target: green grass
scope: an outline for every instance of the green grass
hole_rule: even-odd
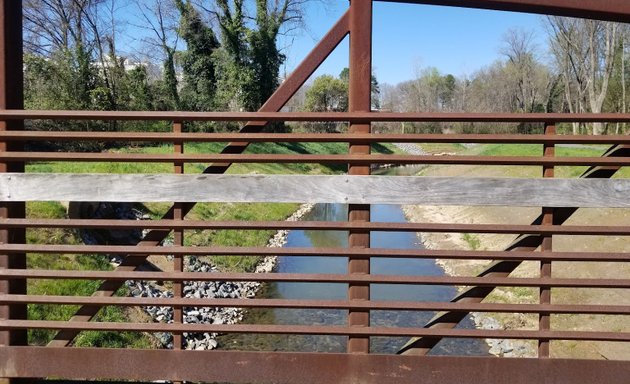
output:
[[[543,146],[532,144],[488,144],[473,147],[461,153],[464,154],[486,156],[543,156]],[[555,148],[557,157],[600,157],[608,150],[609,146],[601,145],[595,145],[591,146],[580,147],[568,146],[559,146]],[[573,178],[578,177],[589,168],[585,166],[558,166],[555,173],[556,177],[567,178]],[[630,168],[624,167],[614,176],[617,178],[626,178],[630,177]],[[523,167],[511,167],[513,171],[520,174]]]
[[[87,270],[112,270],[111,266],[105,257],[98,255],[64,256],[56,256],[36,254],[29,254],[28,259],[28,268],[44,269]],[[29,295],[89,296],[99,287],[100,281],[70,280],[29,280],[27,291]],[[80,333],[73,343],[78,346],[148,348],[151,344],[151,340],[145,335],[138,333],[118,333],[89,331]],[[28,309],[28,319],[35,320],[68,321],[80,306],[29,304]],[[106,307],[96,316],[96,321],[115,322],[124,322],[127,318],[125,310],[120,307]],[[29,344],[46,345],[54,336],[57,331],[49,330],[29,330]],[[117,296],[127,296],[127,290],[124,288],[118,291]]]
[[[39,229],[27,229],[26,233],[27,243],[38,244],[43,244],[47,243],[54,244],[72,244],[76,243],[76,240],[71,232],[61,229],[41,228]],[[28,202],[26,205],[26,217],[31,218],[52,219],[65,217],[65,208],[59,202]]]
[[[91,270],[105,271],[113,270],[107,257],[100,255],[57,255],[30,253],[27,257],[27,268],[32,269],[59,270]],[[90,296],[101,283],[97,281],[28,279],[27,289],[28,295],[44,295],[67,296],[71,295]],[[120,347],[143,348],[150,346],[150,340],[147,336],[137,333],[82,332],[74,342],[78,346]],[[77,244],[81,241],[73,231],[61,229],[28,229],[27,234],[27,242],[38,244]],[[74,306],[31,304],[28,307],[28,319],[36,320],[66,321],[74,314],[79,307]],[[60,219],[66,216],[65,208],[57,202],[28,202],[26,206],[28,218]],[[98,314],[97,321],[124,321],[127,317],[124,309],[117,307],[107,307]],[[45,345],[55,336],[56,330],[28,330],[29,344]],[[117,294],[123,296],[127,295],[126,289],[121,289]]]
[[[286,219],[298,208],[299,204],[284,204],[260,203],[256,204],[246,203],[237,204],[225,203],[198,203],[190,214],[191,219],[210,220],[272,221]],[[222,246],[262,246],[266,244],[270,237],[274,235],[276,231],[262,230],[209,230],[203,231],[188,231],[185,240],[186,245],[205,246],[209,245]],[[223,270],[239,272],[243,271],[250,272],[254,270],[260,259],[259,257],[224,256],[219,255],[208,258],[210,262]]]
[[[481,244],[479,238],[476,236],[472,234],[468,233],[464,233],[463,236],[463,240],[467,243],[469,248],[472,250],[477,250],[479,249]]]
[[[443,153],[459,153],[468,149],[465,146],[459,143],[422,143],[418,145],[422,148],[422,149],[428,153],[434,154]]]
[[[494,156],[543,156],[543,146],[535,144],[487,144],[472,148],[478,152],[479,155]],[[558,146],[556,149],[556,156],[561,157],[586,157],[601,156],[608,148],[607,146],[579,147]]]
[[[48,173],[145,173],[173,173],[173,165],[168,163],[84,162],[36,162],[27,165],[27,172]],[[245,153],[256,154],[343,154],[348,152],[348,145],[343,143],[254,143],[248,147]],[[341,165],[297,164],[251,164],[235,163],[229,168],[228,173],[239,174],[257,173],[264,174],[289,174],[293,173],[308,174],[318,173],[329,174],[345,172],[345,167]],[[185,146],[185,153],[192,154],[215,154],[220,152],[225,143],[190,143]],[[150,147],[124,148],[111,152],[126,153],[165,154],[173,153],[173,147],[169,144]],[[374,153],[390,154],[400,152],[392,144],[376,144],[372,146]],[[207,165],[192,163],[185,166],[186,173],[201,173]]]

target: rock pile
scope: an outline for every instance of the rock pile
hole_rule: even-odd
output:
[[[501,339],[485,339],[486,343],[490,348],[489,353],[496,356],[503,357],[531,357],[532,353],[531,348],[527,345],[521,342],[515,342],[511,340]],[[477,328],[487,330],[499,330],[504,328],[500,322],[497,319],[477,313],[473,313],[473,319]]]
[[[227,298],[232,299],[253,298],[260,288],[261,284],[257,282],[225,282],[191,281],[184,284],[183,292],[186,298]],[[242,320],[245,312],[240,308],[196,307],[184,307],[183,312],[183,322],[191,324],[234,324]],[[172,292],[152,282],[140,281],[128,281],[127,285],[132,296],[143,297],[169,298],[174,296]],[[202,350],[217,348],[216,333],[183,333],[185,349]],[[150,306],[143,309],[155,322],[173,323],[173,310],[169,307],[160,307]],[[215,267],[193,256],[185,257],[185,270],[190,272],[213,273],[218,271]],[[268,256],[258,264],[255,270],[256,273],[268,273],[273,271],[277,261],[277,256]],[[281,247],[287,242],[288,230],[280,230],[268,242],[268,247]],[[299,220],[314,207],[310,204],[304,204],[286,221],[295,221]],[[157,335],[158,339],[165,348],[173,348],[172,334],[167,333]]]

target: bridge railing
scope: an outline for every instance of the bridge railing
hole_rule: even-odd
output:
[[[629,184],[623,168],[630,164],[629,136],[557,135],[556,125],[573,122],[630,122],[630,115],[370,113],[372,0],[357,0],[257,113],[23,111],[21,1],[0,0],[0,377],[15,378],[111,379],[257,383],[415,383],[424,378],[436,383],[536,382],[627,382],[628,361],[577,360],[553,358],[555,341],[630,343],[630,331],[623,320],[608,328],[604,320],[611,317],[628,318],[630,305],[625,299],[630,281],[623,272],[629,260],[628,252],[557,251],[553,236],[601,236],[609,240],[630,236],[627,226],[608,222],[575,224],[567,221],[581,208],[627,209]],[[210,221],[185,219],[197,201],[229,202],[336,202],[349,204],[348,222]],[[335,335],[347,338],[346,353],[298,353],[182,350],[184,332],[264,334]],[[532,207],[541,213],[528,225],[516,222],[475,224],[466,222],[383,223],[370,221],[370,204],[403,204]],[[278,113],[343,39],[350,36],[349,113]],[[185,272],[184,261],[189,255],[260,255],[329,256],[348,260],[347,274],[238,273],[228,272],[202,273]],[[202,299],[185,297],[184,290],[187,281],[319,282],[344,284],[345,300]],[[219,247],[191,244],[190,233],[200,230],[258,230],[262,229],[342,230],[348,233],[349,247],[313,248]],[[343,325],[191,324],[184,322],[184,309],[191,306],[208,307],[340,309],[348,313]],[[630,13],[628,1],[513,0],[439,1],[406,0],[400,2],[517,11],[628,22]],[[26,215],[25,205],[41,201],[166,202],[170,205],[160,220],[53,219]],[[380,231],[520,234],[506,249],[480,250],[424,249],[408,250],[370,248],[370,233]],[[370,128],[374,122],[420,122],[519,123],[540,124],[540,135],[505,135],[377,134]],[[528,156],[371,154],[374,143],[498,143],[539,145],[540,154]],[[538,359],[501,359],[485,357],[425,356],[441,339],[452,338],[527,339],[537,344]],[[495,167],[528,167],[541,177],[513,178],[487,176],[454,178],[369,176],[372,166],[384,164],[424,164]],[[371,261],[375,258],[493,260],[483,271],[469,276],[398,276],[370,273]],[[156,120],[172,122],[172,132],[25,132],[25,120],[54,120]],[[73,343],[79,333],[89,331],[172,333],[173,349],[79,348]],[[141,229],[147,232],[137,245],[60,245],[58,239],[26,236],[36,229]],[[461,292],[449,302],[376,301],[371,298],[370,288],[380,284],[456,286]],[[347,175],[222,175],[236,163],[317,163],[347,167]],[[37,173],[24,171],[52,163],[155,163],[156,174]],[[42,141],[113,141],[134,146],[137,142],[170,144],[161,151],[114,151],[85,152],[30,150]],[[471,312],[524,313],[536,316],[536,326],[523,329],[462,329],[455,326]],[[257,142],[347,142],[348,153],[309,154],[246,153],[249,144]],[[70,258],[76,255],[98,258],[120,255],[120,265],[109,271],[26,268],[28,258]],[[95,321],[104,308],[158,306],[173,308],[173,323]],[[270,121],[347,121],[347,134],[282,134],[260,133]],[[379,309],[438,313],[425,327],[385,327],[370,325],[370,314]],[[28,284],[44,280],[70,281],[78,279],[95,282],[93,295],[31,295]],[[164,282],[172,287],[172,298],[121,297],[116,294],[127,280]],[[561,303],[554,292],[565,288],[615,293],[619,300]],[[534,288],[539,296],[535,302],[488,302],[488,296],[498,287]],[[66,321],[28,319],[27,306],[39,303],[54,308],[72,305],[77,311]],[[193,121],[246,122],[238,133],[188,133],[185,125]],[[369,354],[371,337],[409,337],[399,355]],[[611,273],[565,277],[557,273],[565,262],[589,263]],[[558,145],[602,145],[601,156],[560,156],[554,151]],[[585,330],[557,321],[563,315],[601,316],[602,327]],[[142,270],[149,255],[174,255],[168,270]],[[48,346],[28,345],[28,334],[41,330],[57,331]],[[218,153],[188,151],[191,142],[228,142]],[[524,260],[537,263],[538,274],[527,277],[510,275]],[[563,167],[569,167],[579,177],[555,178]],[[186,172],[186,165],[204,163],[203,174]],[[166,238],[172,238],[173,246],[161,246]]]
[[[561,225],[579,208],[628,208],[629,181],[617,172],[630,164],[629,136],[558,135],[553,128],[560,122],[630,122],[630,115],[505,114],[273,113],[156,113],[44,111],[0,111],[1,120],[57,119],[62,120],[165,120],[173,122],[173,132],[158,133],[134,132],[0,131],[0,142],[29,142],[32,148],[44,148],[36,142],[98,141],[137,144],[141,142],[169,144],[173,153],[103,151],[91,152],[1,151],[0,162],[33,165],[88,162],[173,163],[173,174],[118,174],[9,172],[0,175],[0,200],[5,204],[45,201],[166,202],[174,204],[160,220],[51,219],[32,217],[8,217],[0,219],[0,230],[25,231],[37,228],[86,229],[140,229],[149,232],[138,245],[68,245],[53,243],[8,242],[0,245],[0,253],[22,259],[34,254],[50,258],[72,255],[121,255],[121,264],[112,271],[47,270],[16,268],[3,269],[0,276],[6,281],[69,280],[92,280],[101,285],[92,296],[29,295],[25,292],[0,293],[0,304],[15,310],[33,304],[81,307],[68,322],[19,318],[0,319],[0,329],[13,335],[35,330],[54,330],[59,332],[48,346],[3,347],[0,352],[6,360],[1,377],[93,377],[144,380],[149,379],[239,381],[258,378],[262,381],[305,379],[313,369],[297,372],[282,366],[291,361],[327,365],[329,357],[316,354],[270,354],[247,352],[188,352],[181,356],[175,351],[114,351],[95,348],[69,348],[76,336],[85,331],[173,333],[177,350],[182,348],[181,336],[184,332],[291,335],[329,335],[368,340],[375,337],[412,337],[403,354],[422,354],[444,338],[512,339],[532,340],[539,344],[539,357],[549,357],[549,343],[558,340],[630,343],[630,329],[576,330],[551,321],[557,315],[630,316],[630,303],[563,303],[554,301],[552,292],[559,288],[627,291],[630,287],[630,278],[599,276],[563,278],[551,273],[551,266],[564,262],[605,263],[607,269],[624,268],[630,259],[627,252],[554,251],[551,241],[554,235],[620,237],[630,236],[628,227],[607,224]],[[541,216],[530,225],[507,223],[389,223],[366,220],[341,222],[317,221],[235,221],[185,220],[185,214],[195,204],[186,202],[400,204],[483,206],[541,207]],[[189,242],[187,234],[201,230],[259,230],[264,229],[342,230],[351,233],[394,232],[493,233],[523,235],[514,242],[519,246],[501,250],[465,250],[435,249],[400,250],[363,247],[293,248],[198,246]],[[183,271],[184,257],[213,255],[252,256],[323,256],[370,262],[372,258],[495,260],[488,271],[476,276],[400,276],[351,272],[338,274],[248,273],[200,273]],[[452,302],[381,301],[362,299],[326,300],[184,298],[183,284],[191,281],[340,283],[341,290],[385,284],[457,286],[464,292]],[[541,134],[505,134],[243,133],[185,133],[188,121],[384,121],[505,123],[526,122],[540,125]],[[184,165],[195,163],[314,163],[369,167],[387,164],[441,164],[488,167],[519,166],[540,169],[539,178],[481,177],[446,178],[422,176],[316,175],[287,175],[184,173]],[[439,312],[435,320],[423,328],[347,324],[341,325],[185,324],[182,309],[190,307],[334,309],[351,312],[393,311]],[[369,154],[186,153],[187,144],[198,142],[293,143],[314,142],[371,145],[386,143],[497,143],[538,145],[539,156]],[[460,329],[453,326],[470,312],[534,314],[539,317],[539,327],[526,329]],[[126,323],[94,321],[94,315],[107,306],[134,307],[156,306],[174,308],[173,323],[141,322]],[[409,379],[428,367],[410,357],[374,355],[365,361],[382,366],[355,374],[362,378],[367,372],[383,380],[393,373]],[[115,296],[116,291],[128,280],[171,282],[174,296],[167,298]],[[539,302],[481,302],[495,287],[522,287],[539,289]],[[603,155],[559,156],[549,149],[557,145],[596,146]],[[172,271],[145,271],[140,268],[149,255],[174,255]],[[117,363],[121,357],[135,362],[155,356],[163,366],[131,373],[127,365]],[[509,273],[526,260],[540,263],[539,276],[509,277]],[[203,367],[191,368],[182,358],[197,353],[210,355],[217,372]],[[426,358],[442,373],[452,363],[460,365],[474,358]],[[565,366],[573,370],[602,372],[602,362],[587,360]],[[560,167],[582,167],[582,177],[555,178],[551,171]],[[627,361],[608,365],[608,377],[614,380],[627,365]],[[225,373],[229,357],[245,365],[232,375]],[[164,247],[160,242],[174,232],[175,245]],[[559,374],[567,360],[555,359],[554,371]],[[516,369],[531,370],[531,360],[523,359]],[[364,367],[357,361],[336,355],[342,363]],[[503,369],[512,362],[486,363]],[[409,373],[396,362],[412,363]],[[343,381],[342,376],[332,375],[331,380]]]

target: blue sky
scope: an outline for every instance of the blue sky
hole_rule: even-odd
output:
[[[541,16],[517,13],[467,9],[433,6],[374,2],[373,63],[378,80],[382,83],[395,84],[402,81],[414,78],[420,68],[432,66],[437,68],[443,73],[450,73],[457,76],[470,74],[500,58],[499,51],[504,33],[511,28],[517,28],[535,31],[537,45],[542,53],[546,53],[546,37]],[[307,9],[306,30],[284,38],[279,42],[288,58],[285,69],[288,73],[292,70],[343,13],[347,8],[347,1],[335,1],[326,8],[316,2]],[[344,41],[322,66],[315,75],[328,74],[337,75],[348,63],[348,42]]]

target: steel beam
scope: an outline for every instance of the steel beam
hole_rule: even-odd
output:
[[[603,20],[605,21],[630,22],[630,3],[626,0],[378,0],[384,2],[391,2],[445,6],[472,8],[540,14]]]
[[[350,47],[349,112],[371,112],[371,76],[372,54],[372,0],[350,0]],[[370,204],[349,204],[348,209],[348,222],[370,222]],[[349,275],[370,275],[370,258],[349,257],[348,271]],[[349,248],[370,248],[370,231],[354,231],[349,231]],[[349,310],[348,324],[352,327],[368,327],[370,323],[370,310]],[[347,349],[349,353],[369,353],[369,337],[361,336],[349,336]],[[368,301],[370,297],[370,288],[368,284],[349,284],[348,296],[351,301]],[[364,122],[351,122],[349,129],[349,134],[371,134],[371,124],[368,120]],[[349,145],[349,155],[370,155],[370,143],[355,143]],[[370,175],[370,165],[348,165],[348,175]]]
[[[22,10],[22,1],[0,0],[0,110],[23,108]],[[0,202],[0,218],[25,218],[25,204],[21,202]],[[0,254],[0,269],[26,269],[26,259],[25,254],[6,254]],[[19,227],[14,229],[0,229],[0,244],[14,243],[22,244],[26,242],[24,229]],[[0,331],[0,345],[25,345],[27,341],[26,331]],[[12,305],[8,306],[0,306],[0,319],[26,319],[27,315],[26,305]],[[26,279],[21,279],[8,281],[0,279],[0,293],[26,294]],[[9,172],[24,173],[24,163],[20,161],[0,162],[0,172],[4,173]],[[23,122],[19,120],[0,121],[0,131],[23,130]],[[0,142],[0,152],[13,151],[18,152],[23,150],[23,143],[9,142]]]
[[[538,339],[538,358],[546,358],[550,357],[550,340]],[[544,207],[542,209],[542,226],[549,226],[553,225],[553,215],[554,211],[553,207]],[[552,261],[541,261],[540,270],[540,278],[551,278],[552,274]],[[540,287],[539,292],[539,300],[541,304],[551,304],[551,287]],[[541,313],[539,316],[539,330],[551,330],[551,316],[547,313]],[[552,252],[553,235],[546,235],[542,237],[540,250],[543,252]],[[545,144],[543,147],[543,156],[553,158],[555,155],[555,146],[552,144]],[[555,175],[555,170],[553,166],[543,166],[543,178],[553,178]],[[553,137],[556,133],[556,126],[552,123],[545,124],[544,133]]]
[[[226,121],[240,122],[251,120],[247,126],[255,125],[256,121],[295,121],[328,122],[332,121],[345,122],[431,122],[526,123],[543,123],[548,122],[563,123],[582,122],[630,122],[630,114],[614,113],[603,113],[599,114],[587,113],[463,113],[437,112],[376,112],[366,111],[344,112],[276,112],[261,109],[257,112],[190,112],[170,111],[166,112],[126,111],[85,111],[51,110],[0,110],[0,119],[11,120],[73,120],[84,121],[88,120],[119,121]],[[288,79],[278,89],[283,98],[292,96],[283,85],[294,83]],[[57,132],[45,132],[34,135],[88,135],[84,133]],[[261,130],[245,129],[236,134],[246,136]],[[127,135],[151,135],[151,133],[138,133],[116,132],[123,137]],[[98,140],[108,133],[92,132]],[[303,77],[304,73],[296,73],[297,69],[292,75]],[[176,140],[179,136],[175,135],[169,141]],[[402,136],[415,137],[411,134]],[[484,135],[489,137],[501,135]]]
[[[291,353],[263,352],[133,350],[129,349],[39,348],[10,347],[0,349],[0,360],[7,363],[0,366],[0,375],[15,377],[33,376],[80,380],[98,378],[122,380],[168,380],[172,381],[288,384],[292,383],[311,384],[415,384],[421,382],[440,384],[466,383],[471,384],[503,383],[518,384],[545,383],[561,384],[588,383],[627,384],[630,363],[621,361],[571,360],[553,359],[501,359],[486,357],[455,357],[435,356],[427,357],[379,355]]]

